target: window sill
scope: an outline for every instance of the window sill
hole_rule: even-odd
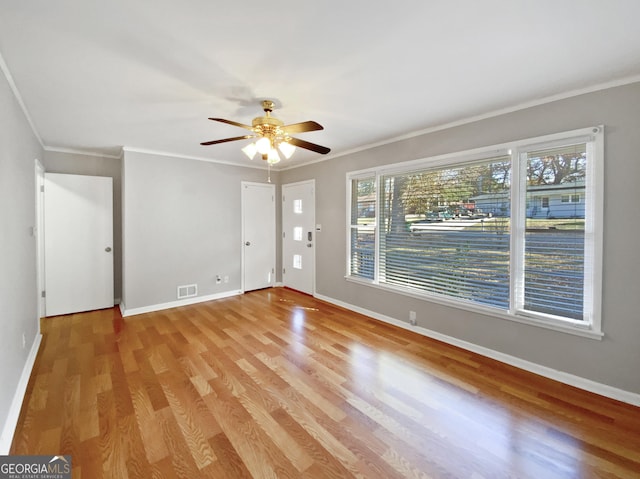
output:
[[[438,296],[433,294],[422,293],[388,285],[376,283],[370,280],[349,276],[345,276],[346,281],[353,283],[399,294],[421,300],[439,304],[492,317],[561,332],[569,334],[597,340],[601,340],[604,335],[602,331],[597,331],[588,326],[577,325],[560,321],[511,314],[505,311],[497,309],[474,304],[463,300],[456,300]]]

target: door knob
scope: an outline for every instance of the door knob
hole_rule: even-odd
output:
[[[313,247],[312,246],[312,243],[308,243],[307,246],[309,248]]]
[[[248,241],[246,241],[245,244],[246,246],[250,246],[252,244]]]
[[[105,250],[107,252],[111,252],[112,250],[112,248],[110,247],[106,247]]]

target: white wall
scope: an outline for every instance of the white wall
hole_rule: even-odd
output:
[[[177,301],[177,285],[197,284],[199,296],[221,295],[241,289],[241,181],[266,182],[267,170],[248,168],[125,150],[122,175],[123,207],[123,301],[127,311],[151,307]],[[216,275],[230,278],[228,283],[216,284]],[[272,175],[272,180],[277,182],[277,175]]]
[[[43,151],[31,129],[4,75],[0,72],[0,332],[0,429],[3,433],[0,443],[0,454],[4,454],[13,431],[4,430],[11,414],[13,422],[17,419],[15,410],[11,406],[27,361],[31,346],[38,335],[36,265],[36,247],[32,229],[35,225],[35,159],[42,159]],[[23,333],[27,344],[23,347]]]
[[[317,238],[317,265],[316,290],[321,295],[407,323],[409,309],[418,312],[418,325],[426,329],[543,366],[640,395],[640,292],[638,288],[640,224],[637,208],[637,194],[640,175],[640,82],[554,102],[435,132],[311,165],[281,172],[281,182],[286,183],[315,178],[317,205],[316,220],[324,227]],[[386,164],[422,158],[591,126],[605,124],[605,164],[603,328],[605,336],[601,341],[584,338],[474,313],[345,281],[346,233],[346,196],[345,172]]]

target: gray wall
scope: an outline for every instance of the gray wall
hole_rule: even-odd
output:
[[[233,166],[125,150],[123,164],[123,301],[127,310],[176,301],[177,285],[198,284],[199,297],[241,289],[241,181],[266,182],[267,174],[265,170]],[[229,277],[229,283],[215,284],[217,274]],[[274,174],[271,180],[277,183],[278,175]]]
[[[0,72],[0,332],[0,432],[4,429],[9,410],[31,347],[38,332],[36,261],[36,247],[32,229],[35,225],[35,159],[42,159],[43,152],[14,96],[4,75]],[[22,334],[26,336],[26,348],[22,346]]]
[[[640,393],[640,292],[638,287],[640,224],[637,203],[638,182],[640,177],[640,82],[554,102],[420,136],[307,166],[281,172],[281,184],[315,178],[317,199],[316,221],[324,228],[318,236],[316,293],[407,322],[409,309],[417,312],[419,326],[551,368],[635,393]],[[591,126],[605,124],[605,170],[603,312],[604,340],[598,341],[474,313],[345,281],[346,232],[345,219],[346,172],[391,163],[422,158],[510,141]]]
[[[114,295],[116,300],[121,299],[122,283],[122,235],[121,226],[122,222],[121,203],[121,178],[122,160],[118,159],[63,152],[45,151],[44,156],[44,164],[46,172],[55,173],[72,174],[92,176],[104,176],[113,178],[113,213],[114,241],[113,245],[114,253]]]

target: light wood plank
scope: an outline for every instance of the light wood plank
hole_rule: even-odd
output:
[[[640,470],[640,409],[573,388],[285,289],[279,288],[123,319],[117,308],[45,319],[42,324],[43,337],[10,453],[15,454],[72,454],[74,477],[95,479],[280,478],[310,479],[335,478],[497,478],[506,477],[558,479],[582,477],[631,478]]]

